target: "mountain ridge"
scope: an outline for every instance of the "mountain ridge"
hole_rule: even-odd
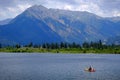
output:
[[[0,25],[5,25],[9,23],[12,19],[13,18],[7,18],[9,19],[2,20],[0,21]]]
[[[70,42],[82,43],[85,41],[89,41],[104,40],[102,41],[109,39],[107,38],[112,37],[120,35],[120,31],[119,33],[120,27],[118,26],[120,26],[119,22],[117,23],[110,19],[103,18],[91,13],[85,12],[76,11],[72,11],[56,9],[49,9],[43,6],[39,5],[39,6],[36,5],[29,8],[22,13],[20,14],[10,21],[10,23],[5,25],[0,26],[0,39],[3,40],[5,39],[16,42],[16,43],[25,44],[32,42],[36,44],[39,44],[48,42],[62,42],[60,41],[68,42],[72,43]]]

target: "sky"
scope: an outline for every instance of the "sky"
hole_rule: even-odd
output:
[[[40,5],[44,6],[48,8],[62,9],[76,11],[87,11],[93,13],[102,17],[113,17],[120,16],[120,0],[0,0],[0,20],[3,20],[9,18],[13,18],[24,11],[25,10],[29,7],[33,6],[34,5]]]

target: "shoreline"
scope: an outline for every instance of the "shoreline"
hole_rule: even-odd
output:
[[[115,50],[117,49],[110,49],[112,48],[108,49],[90,49],[92,48],[86,49],[73,48],[69,48],[57,49],[52,49],[38,48],[31,48],[26,47],[22,48],[0,48],[0,53],[47,53],[60,54],[58,53],[65,54],[120,54],[120,49]]]

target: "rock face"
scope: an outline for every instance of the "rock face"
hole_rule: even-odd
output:
[[[36,43],[34,44],[39,44],[49,42],[47,43],[56,42],[62,42],[60,41],[68,42],[72,42],[81,43],[85,41],[91,41],[102,40],[106,40],[111,37],[119,36],[120,34],[120,21],[118,18],[116,22],[114,19],[115,18],[103,18],[91,13],[86,12],[74,11],[63,10],[55,9],[48,9],[40,5],[41,6],[34,5],[36,6],[33,6],[24,11],[24,12],[13,19],[7,24],[5,25],[1,25],[0,28],[0,40],[1,44],[4,40],[11,42],[13,42],[23,44],[27,44],[31,42]]]

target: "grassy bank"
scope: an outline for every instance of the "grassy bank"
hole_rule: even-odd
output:
[[[14,48],[8,47],[10,48],[0,48],[0,52],[14,52],[19,53],[17,52],[23,53],[27,52],[28,53],[35,53],[33,52],[42,53],[48,53],[46,52],[53,53],[107,53],[116,54],[120,54],[120,48],[112,48],[102,49],[88,48],[67,48],[53,49],[40,48],[26,47],[18,48]]]

